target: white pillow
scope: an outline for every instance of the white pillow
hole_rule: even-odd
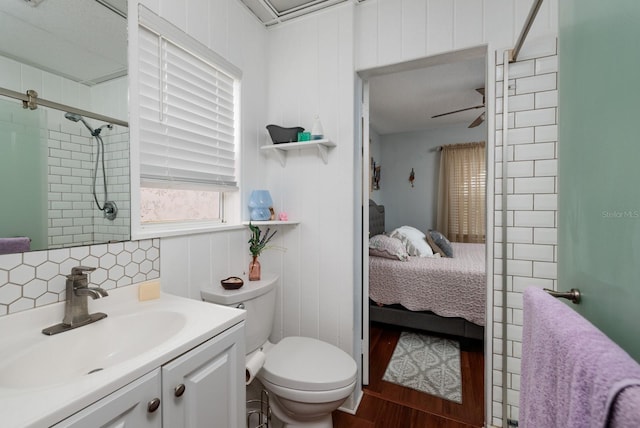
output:
[[[398,239],[381,234],[380,235],[376,235],[370,238],[369,243],[369,255],[374,256],[383,257],[403,261],[407,261],[409,258],[405,244]]]
[[[407,252],[410,256],[427,257],[433,256],[433,251],[425,238],[425,234],[419,230],[410,226],[403,226],[391,232],[390,236],[398,239],[403,242],[407,250]]]
[[[414,227],[406,225],[404,225],[399,228],[399,229],[403,229],[401,230],[408,232],[406,233],[414,234],[417,236],[426,237],[426,234]]]

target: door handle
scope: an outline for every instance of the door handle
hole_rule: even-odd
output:
[[[562,298],[570,300],[573,304],[579,304],[581,300],[581,294],[579,289],[573,288],[567,292],[560,292],[545,288],[543,290],[548,293],[552,296],[558,298]]]

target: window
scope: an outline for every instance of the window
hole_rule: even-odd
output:
[[[222,192],[203,190],[173,189],[141,187],[141,200],[140,215],[142,224],[175,222],[196,221],[202,221],[221,222],[223,217],[222,207]]]
[[[437,228],[447,236],[449,240],[456,242],[484,243],[486,238],[485,211],[486,187],[486,179],[485,142],[445,145],[442,149],[440,168],[438,208]]]
[[[140,220],[143,227],[160,223],[190,223],[188,227],[192,227],[194,222],[220,223],[225,221],[224,203],[227,196],[237,191],[238,131],[238,104],[241,73],[236,67],[168,22],[141,6],[139,20],[138,43],[140,133]]]

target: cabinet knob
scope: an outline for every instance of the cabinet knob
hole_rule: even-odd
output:
[[[181,397],[184,393],[186,388],[184,384],[179,384],[181,385],[176,386],[174,390],[174,393],[176,397]]]
[[[155,398],[151,400],[150,400],[148,404],[148,412],[151,413],[155,412],[160,406],[161,401],[160,400],[159,398]]]

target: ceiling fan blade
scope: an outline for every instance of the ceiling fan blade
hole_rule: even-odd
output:
[[[461,112],[485,107],[483,103],[482,105],[479,105],[462,109],[457,110],[444,113],[432,116],[431,118],[435,118],[443,116],[457,113]]]
[[[468,127],[469,128],[473,128],[478,126],[484,121],[485,117],[485,112],[484,112],[478,116]]]

